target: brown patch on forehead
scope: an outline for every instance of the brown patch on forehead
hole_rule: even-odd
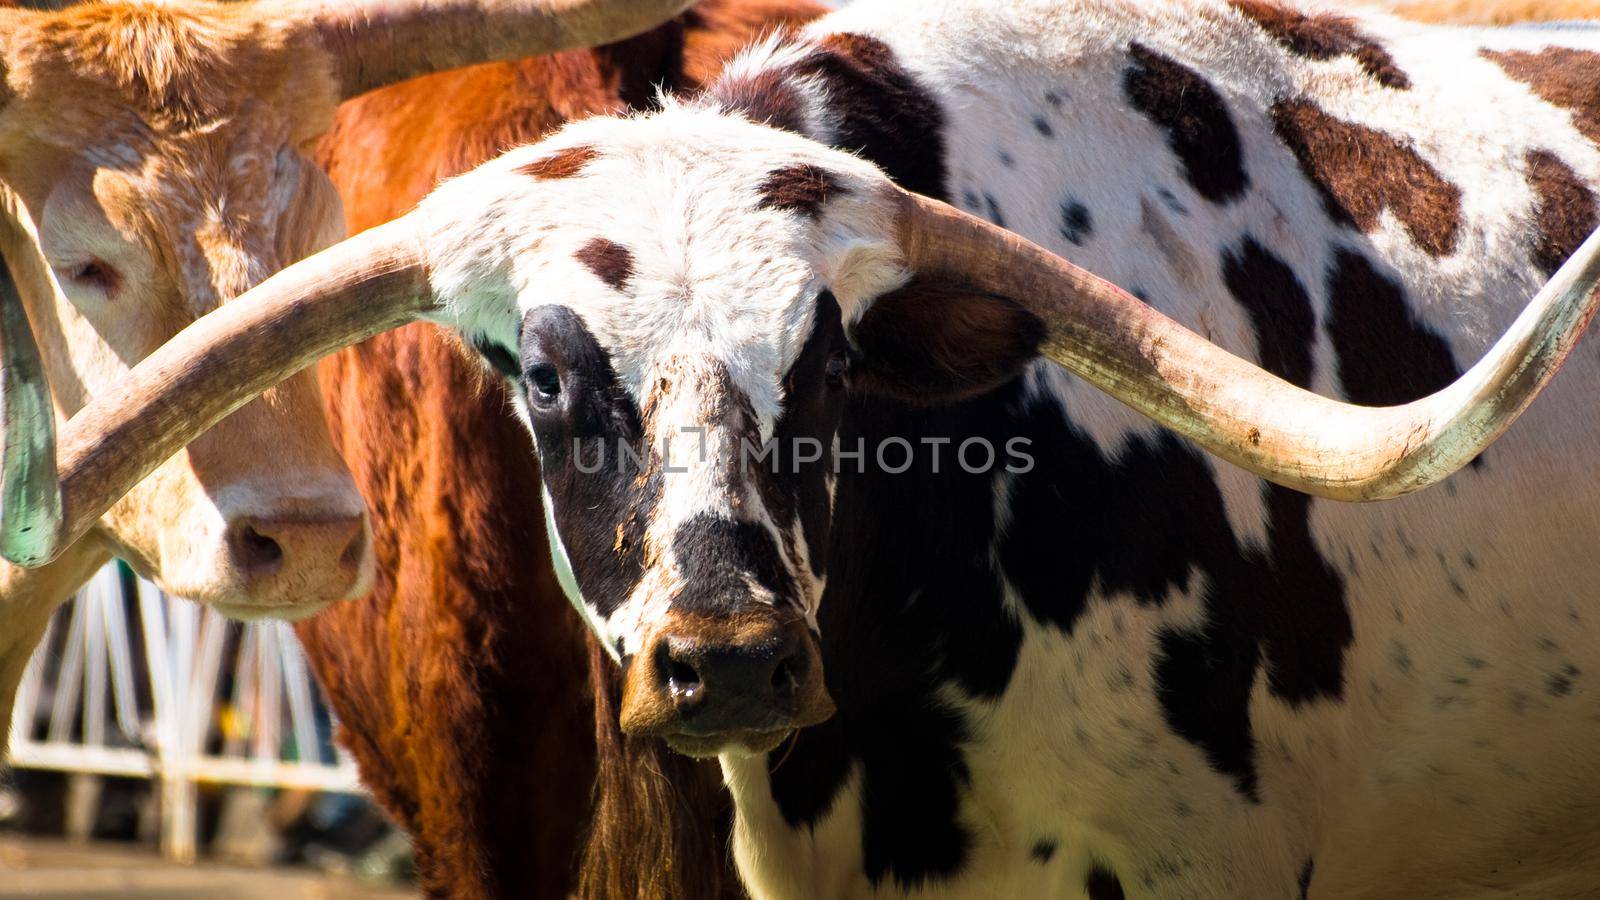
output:
[[[776,169],[769,173],[758,189],[760,196],[759,208],[775,209],[798,213],[812,219],[818,218],[822,207],[832,196],[846,191],[834,174],[823,168],[808,164],[796,164]]]
[[[1337,222],[1370,233],[1377,227],[1380,214],[1387,208],[1399,219],[1415,243],[1431,256],[1440,257],[1453,253],[1460,225],[1460,189],[1442,177],[1409,143],[1384,132],[1332,117],[1309,100],[1280,101],[1271,110],[1278,138],[1294,153],[1302,169],[1321,194],[1327,214]]]
[[[606,284],[619,292],[623,292],[634,271],[633,258],[629,249],[605,238],[597,237],[592,239],[575,253],[575,257]]]
[[[163,128],[195,128],[230,115],[254,88],[264,93],[294,73],[287,69],[295,61],[276,51],[282,44],[250,15],[224,6],[195,8],[149,4],[81,4],[62,11],[19,20],[22,69],[34,83],[34,88],[48,93],[71,89],[71,74],[97,82],[102,87],[114,86],[117,98],[133,105],[151,122]]]
[[[564,149],[520,167],[517,171],[539,180],[552,180],[568,178],[579,174],[585,166],[599,155],[597,150],[591,146],[581,145]]]
[[[1537,52],[1480,50],[1482,56],[1498,65],[1513,78],[1526,84],[1546,102],[1572,112],[1575,127],[1593,143],[1600,144],[1600,54],[1561,47],[1550,47]]]
[[[1254,22],[1270,36],[1291,52],[1309,59],[1324,61],[1343,56],[1353,57],[1366,73],[1385,86],[1401,90],[1412,87],[1409,78],[1381,45],[1358,29],[1354,20],[1344,16],[1329,13],[1307,15],[1269,0],[1231,0],[1232,7]]]
[[[1600,223],[1594,194],[1572,169],[1553,153],[1543,150],[1532,150],[1526,156],[1526,178],[1535,198],[1533,217],[1537,232],[1531,254],[1534,261],[1547,275],[1552,275]]]

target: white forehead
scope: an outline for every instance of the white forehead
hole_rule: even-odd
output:
[[[809,335],[818,291],[833,290],[848,318],[867,299],[903,281],[890,211],[883,198],[884,176],[868,163],[797,136],[712,111],[673,103],[660,113],[630,119],[600,118],[574,123],[543,143],[519,149],[441,188],[424,203],[429,223],[452,223],[433,252],[434,283],[458,328],[515,346],[516,325],[530,308],[557,303],[573,309],[608,353],[624,387],[638,399],[655,366],[674,356],[719,360],[765,422],[775,419],[781,403],[780,380]],[[761,186],[773,171],[808,164],[827,171],[839,186],[815,218],[788,209],[763,208]],[[578,252],[599,238],[626,250],[629,276],[619,291],[581,261]],[[579,146],[595,152],[572,177],[538,180],[521,169]]]

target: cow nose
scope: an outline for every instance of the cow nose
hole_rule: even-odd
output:
[[[624,694],[621,726],[630,733],[660,734],[676,745],[683,739],[701,739],[696,746],[711,747],[723,736],[739,742],[752,735],[778,735],[825,720],[834,710],[824,685],[818,644],[802,620],[770,617],[752,622],[679,621],[657,632],[630,668]]]
[[[785,724],[796,712],[801,675],[809,669],[801,641],[793,633],[781,633],[778,637],[751,645],[707,643],[692,637],[669,635],[657,645],[664,658],[656,669],[664,690],[681,716],[687,731],[718,731],[763,728]]]
[[[244,516],[229,522],[226,540],[231,560],[249,587],[265,587],[281,582],[292,582],[307,591],[335,598],[352,587],[359,577],[370,539],[363,514],[331,514],[314,516]]]

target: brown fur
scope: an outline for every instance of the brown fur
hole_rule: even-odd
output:
[[[1590,0],[1392,0],[1382,5],[1401,15],[1420,21],[1441,23],[1501,25],[1534,21],[1562,21],[1600,18],[1600,4]]]
[[[343,740],[355,751],[366,782],[416,838],[422,884],[430,895],[460,897],[598,897],[703,898],[738,891],[725,854],[728,809],[714,767],[677,758],[656,741],[627,741],[617,728],[617,669],[591,642],[552,579],[531,445],[498,388],[485,389],[473,363],[435,329],[413,325],[327,360],[321,369],[330,422],[374,511],[380,586],[369,599],[344,605],[298,628],[341,719]],[[709,0],[674,23],[616,46],[430,76],[359,98],[342,107],[321,156],[344,197],[351,230],[367,228],[403,213],[437,182],[572,119],[650,102],[654,83],[689,89],[709,79],[727,57],[762,31],[821,13],[803,1]],[[592,823],[577,883],[571,868],[586,819]],[[592,697],[578,676],[586,659],[597,692]]]
[[[1552,275],[1600,223],[1595,197],[1575,172],[1554,154],[1547,151],[1530,151],[1526,158],[1528,183],[1537,199],[1534,208],[1534,222],[1538,234],[1532,252],[1535,263]]]
[[[1482,55],[1500,66],[1512,77],[1527,84],[1536,94],[1551,104],[1572,111],[1575,128],[1593,143],[1600,144],[1600,85],[1593,76],[1597,61],[1596,54],[1567,48],[1551,47],[1537,52],[1481,50]]]
[[[57,278],[70,291],[89,288],[108,301],[96,315],[54,290],[33,238],[8,237],[8,256],[33,261],[16,268],[29,321],[43,354],[56,411],[65,418],[125,379],[128,369],[202,314],[231,299],[276,269],[338,239],[340,227],[335,191],[297,153],[328,127],[337,98],[329,60],[317,42],[278,27],[258,6],[191,1],[171,4],[82,4],[60,12],[0,9],[0,104],[0,179],[40,227],[43,249],[73,253]],[[353,485],[323,426],[318,392],[311,377],[301,374],[250,402],[167,461],[124,496],[62,560],[35,574],[1,566],[0,611],[61,603],[87,574],[116,554],[172,594],[245,612],[308,614],[320,604],[365,591],[370,565],[363,542],[354,556],[324,552],[329,534],[349,535],[359,527]],[[214,503],[233,486],[244,486],[262,508],[272,505],[328,527],[302,527],[280,546],[316,547],[308,554],[292,550],[274,575],[252,574],[229,550]],[[49,226],[74,221],[123,238],[106,258]],[[277,192],[266,159],[293,165],[306,175],[292,197]],[[283,488],[312,481],[331,486],[328,496],[284,503]],[[26,660],[31,647],[9,639],[0,643],[0,670],[15,671],[13,656]],[[14,688],[0,674],[0,696]]]
[[[579,174],[586,165],[596,157],[597,153],[592,147],[579,146],[562,150],[521,167],[517,170],[537,180],[552,180],[568,178]]]
[[[816,219],[822,207],[830,197],[843,191],[838,179],[825,169],[810,164],[795,164],[771,171],[758,189],[761,196],[759,206],[764,209],[779,209],[797,213],[808,218]]]
[[[1308,15],[1267,0],[1231,0],[1231,5],[1242,14],[1256,22],[1261,28],[1292,52],[1316,60],[1329,60],[1342,55],[1352,56],[1365,71],[1381,84],[1404,91],[1410,87],[1409,77],[1401,70],[1383,47],[1359,31],[1351,19],[1333,14]]]
[[[621,709],[622,672],[591,640],[590,671],[595,681],[595,738],[601,775],[576,895],[586,898],[684,898],[688,900],[743,897],[728,856],[726,828],[710,826],[731,818],[731,804],[716,767],[669,751],[660,739],[625,737],[617,726]]]
[[[878,298],[857,325],[853,334],[863,356],[850,375],[856,389],[866,392],[878,392],[912,404],[944,404],[988,392],[1015,376],[1034,358],[1045,335],[1043,322],[1010,299],[978,294],[958,286],[914,280],[903,287]]]
[[[1318,187],[1329,215],[1335,220],[1368,233],[1377,227],[1381,211],[1391,210],[1417,245],[1436,258],[1453,252],[1460,223],[1460,189],[1442,177],[1412,146],[1380,131],[1334,118],[1308,100],[1279,101],[1273,108],[1274,126],[1281,140],[1295,153],[1306,176]]]
[[[726,110],[739,112],[752,121],[799,133],[805,129],[802,114],[802,101],[783,72],[764,69],[751,77],[719,82],[717,86],[717,96]]]
[[[631,252],[621,245],[602,237],[595,237],[588,242],[575,253],[575,258],[615,291],[623,292],[633,273],[633,260]]]

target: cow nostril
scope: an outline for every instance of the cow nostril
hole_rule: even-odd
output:
[[[350,540],[339,558],[339,565],[344,569],[354,569],[359,565],[365,552],[367,540],[365,528],[358,527],[355,534]]]
[[[792,713],[797,706],[804,691],[802,684],[802,677],[804,670],[804,658],[797,653],[783,658],[773,671],[770,682],[772,693],[772,699],[777,709],[787,714]]]
[[[698,694],[701,684],[700,675],[694,667],[682,661],[669,659],[666,664],[666,671],[668,686],[674,694],[687,698],[691,698]]]
[[[235,551],[241,567],[250,570],[272,569],[282,562],[284,554],[281,545],[274,539],[257,531],[254,527],[248,525],[235,534]]]
[[[776,693],[780,694],[793,693],[798,686],[799,681],[792,659],[784,659],[776,667],[771,678],[771,685]]]

